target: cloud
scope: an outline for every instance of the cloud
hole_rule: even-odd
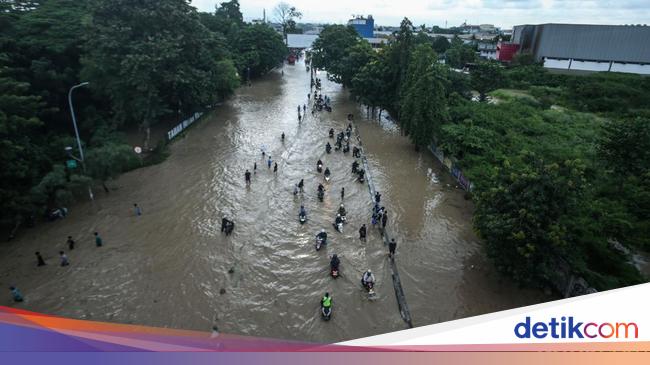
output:
[[[428,1],[426,8],[430,10],[443,10],[451,8],[455,8],[462,1],[454,0],[430,0],[432,1]]]
[[[541,8],[543,4],[541,0],[483,0],[482,4],[484,8],[491,9],[532,9]]]
[[[324,1],[304,0],[284,0],[304,13],[303,21],[330,23],[345,23],[352,14],[373,14],[376,24],[385,25],[398,25],[403,17],[408,17],[414,24],[443,25],[447,22],[449,26],[459,25],[465,21],[474,24],[489,23],[504,27],[509,27],[519,24],[564,23],[625,24],[650,23],[648,16],[650,12],[650,0],[472,0],[328,0]],[[241,8],[246,20],[261,17],[262,10],[266,9],[267,17],[272,16],[272,10],[280,0],[240,0]],[[214,11],[215,5],[227,0],[193,0],[192,5],[203,11]]]

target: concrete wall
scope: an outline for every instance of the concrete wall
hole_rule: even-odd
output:
[[[613,63],[612,65],[611,72],[636,73],[637,74],[650,75],[650,64],[637,64],[625,63],[627,64],[619,63]]]
[[[609,70],[610,62],[605,62],[583,61],[573,60],[570,69],[575,70],[593,71],[600,72]]]
[[[569,66],[570,60],[563,60],[546,58],[544,60],[544,66],[545,68],[564,69],[569,69]]]

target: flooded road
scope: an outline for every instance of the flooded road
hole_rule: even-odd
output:
[[[389,213],[389,226],[398,243],[396,258],[414,325],[419,326],[553,299],[536,292],[519,290],[498,277],[483,255],[471,228],[472,206],[429,153],[417,153],[391,122],[362,119],[363,113],[340,86],[323,80],[322,93],[331,97],[334,111],[312,114],[308,104],[306,120],[298,124],[296,106],[306,104],[310,77],[301,63],[284,67],[284,75],[273,73],[249,87],[241,87],[235,97],[202,120],[171,145],[171,156],[164,163],[130,172],[112,183],[112,193],[99,195],[95,202],[75,205],[66,220],[40,225],[24,232],[14,241],[0,245],[0,286],[17,285],[26,297],[25,303],[13,305],[8,294],[0,296],[0,304],[75,318],[209,331],[215,323],[225,333],[325,342],[334,342],[405,329],[394,295],[386,248],[378,231],[370,224],[371,201],[367,186],[355,182],[350,172],[352,157],[338,152],[324,153],[329,127],[339,131],[347,125],[346,114],[354,112],[374,182]],[[361,273],[370,267],[377,278],[377,300],[369,301],[359,282]],[[319,315],[319,300],[327,290],[333,295],[334,308],[332,321],[323,323]],[[331,228],[345,186],[344,202],[349,220],[342,235]],[[58,251],[65,249],[68,234],[77,239],[77,248],[68,253],[72,266],[58,267]],[[335,252],[341,257],[341,277],[335,280],[328,275],[329,257]],[[329,243],[321,252],[314,249],[314,236],[322,227],[328,231]],[[221,218],[225,215],[237,223],[233,235],[226,238],[220,231]],[[332,180],[326,183],[314,167],[319,157],[332,172]],[[302,226],[297,219],[300,204],[304,204],[310,220]],[[261,148],[279,165],[277,174],[267,167]],[[366,243],[359,241],[357,231],[364,222],[370,229]],[[245,186],[244,171],[258,165],[250,187]],[[321,181],[326,187],[325,201],[318,202],[315,189]],[[41,251],[49,265],[37,268],[34,251]],[[305,194],[292,195],[293,185],[305,179]],[[94,246],[93,231],[98,231],[106,244],[101,249]],[[131,209],[134,202],[143,208],[143,216],[135,217]]]

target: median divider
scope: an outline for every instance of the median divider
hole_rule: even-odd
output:
[[[393,284],[400,314],[402,318],[406,323],[409,329],[413,327],[412,320],[400,278],[396,261],[394,257],[389,258],[389,259]],[[371,200],[374,202],[374,196],[377,191],[373,182],[360,134],[354,122],[351,120],[359,147],[361,151],[361,158],[364,169],[366,173],[365,176]],[[390,236],[389,231],[387,228],[383,230],[383,240],[385,245],[388,245],[390,241]]]

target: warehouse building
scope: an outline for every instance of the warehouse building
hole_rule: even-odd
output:
[[[511,44],[516,45],[519,53],[531,53],[537,61],[543,62],[545,68],[560,70],[596,72],[620,72],[650,75],[650,27],[643,25],[589,25],[567,24],[539,24],[514,26]]]

